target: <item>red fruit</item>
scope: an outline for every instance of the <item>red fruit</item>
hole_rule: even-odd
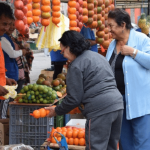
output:
[[[79,9],[79,14],[83,14],[83,10],[81,6]]]
[[[24,15],[23,20],[23,21],[26,26],[27,22],[27,19]]]
[[[23,11],[26,16],[28,10],[27,7],[28,6],[24,6],[22,11]]]
[[[15,20],[15,26],[17,30],[22,31],[24,28],[24,22],[21,20]]]
[[[80,10],[79,9],[80,6],[78,2],[76,2],[76,10]]]
[[[79,22],[79,26],[78,26],[81,30],[83,26],[83,23],[81,22]]]
[[[15,1],[14,4],[15,8],[18,9],[22,10],[24,6],[23,2],[21,1]]]
[[[82,22],[82,20],[83,16],[81,15],[79,15],[79,21]]]
[[[81,8],[83,4],[83,0],[78,0],[80,6]]]
[[[15,9],[14,16],[15,14],[16,19],[21,20],[23,19],[24,15],[23,11],[18,9]]]

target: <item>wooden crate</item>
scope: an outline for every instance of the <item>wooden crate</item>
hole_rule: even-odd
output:
[[[41,70],[41,74],[44,74],[46,76],[53,77],[54,71],[51,71]]]

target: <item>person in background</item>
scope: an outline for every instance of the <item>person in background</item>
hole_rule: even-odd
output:
[[[54,69],[53,67],[54,70],[53,79],[56,79],[58,74],[62,73],[63,67],[63,65],[65,65],[67,61],[66,57],[65,59],[64,57],[61,53],[61,50],[53,51],[53,49],[50,53],[50,54],[52,65],[54,65]]]
[[[94,32],[91,28],[84,26],[83,26],[80,32],[85,38],[86,39],[90,42],[91,49],[90,47],[91,51],[98,52],[98,50],[96,40],[94,33]]]
[[[23,38],[23,35],[19,34],[18,33],[18,37],[14,39],[14,41],[17,45],[17,50],[18,48],[21,49],[26,49],[28,52],[26,56],[20,57],[22,64],[21,65],[18,61],[20,67],[20,65],[23,66],[25,78],[25,84],[26,86],[29,82],[30,84],[30,76],[29,76],[31,68],[32,68],[32,63],[34,58],[32,50],[30,50],[30,47],[28,43],[27,42],[29,38],[28,34],[27,36],[26,34]]]
[[[131,24],[131,20],[129,15],[126,11],[117,8],[109,12],[108,17],[108,26],[114,40],[111,42],[107,51],[106,57],[110,64],[115,75],[117,86],[119,90],[123,97],[124,105],[124,112],[122,126],[120,142],[120,146],[119,150],[150,150],[150,39],[145,34],[138,32],[134,30]]]
[[[75,31],[71,30],[63,33],[62,37],[59,39],[60,43],[61,51],[64,57],[68,59],[70,63],[68,70],[66,79],[67,85],[67,96],[63,100],[59,106],[58,104],[55,108],[50,106],[45,108],[50,110],[49,117],[57,115],[62,115],[66,114],[76,107],[79,107],[86,120],[85,130],[86,150],[117,150],[117,144],[119,140],[120,136],[121,126],[123,111],[123,103],[122,96],[118,90],[116,86],[116,82],[111,68],[107,60],[101,55],[90,50],[89,51],[90,46],[90,42],[85,39],[81,34]]]
[[[8,4],[0,2],[0,36],[3,36],[5,32],[9,30],[13,17],[13,12],[11,8]],[[9,92],[2,86],[9,85],[17,84],[15,80],[13,79],[7,78],[5,75],[6,69],[5,71],[5,66],[4,57],[1,45],[1,41],[0,43],[0,96],[3,96],[7,94]],[[5,100],[2,100],[0,106],[0,118],[6,118],[7,107],[4,106],[8,106],[9,99]],[[1,37],[0,39],[1,40]]]
[[[15,80],[16,81],[17,81],[18,86],[16,90],[18,94],[20,91],[20,87],[24,84],[18,80],[19,72],[17,63],[16,58],[27,54],[27,50],[24,49],[22,50],[15,51],[15,46],[11,38],[12,36],[13,31],[15,30],[15,26],[14,25],[15,19],[12,19],[12,22],[10,26],[9,30],[7,30],[5,34],[1,37],[1,42],[4,55],[5,61],[5,66],[7,70],[6,75],[6,76]]]

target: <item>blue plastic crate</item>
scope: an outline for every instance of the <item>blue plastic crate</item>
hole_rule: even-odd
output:
[[[49,135],[47,132],[52,130],[52,128],[54,125],[54,118],[48,118],[48,117],[36,119],[28,114],[32,113],[35,109],[38,109],[43,107],[45,106],[23,105],[10,105],[10,112],[9,131],[9,144],[19,144],[21,143],[32,146],[35,149],[40,149],[40,147],[49,136]]]

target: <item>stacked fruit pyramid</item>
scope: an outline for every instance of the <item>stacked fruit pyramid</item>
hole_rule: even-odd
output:
[[[25,95],[17,101],[20,103],[37,103],[48,104],[53,103],[56,98],[57,98],[57,94],[55,90],[52,89],[52,88],[45,85],[31,84],[28,85],[23,87],[23,89],[21,91],[22,95],[23,94]]]
[[[50,137],[47,139],[52,143],[56,143],[55,138],[54,140],[54,135],[55,137],[58,141],[61,141],[61,135],[55,132],[58,132],[64,135],[66,139],[67,144],[70,145],[74,145],[85,146],[85,129],[83,128],[79,128],[67,126],[63,127],[58,127],[55,129],[53,128],[51,132]]]

